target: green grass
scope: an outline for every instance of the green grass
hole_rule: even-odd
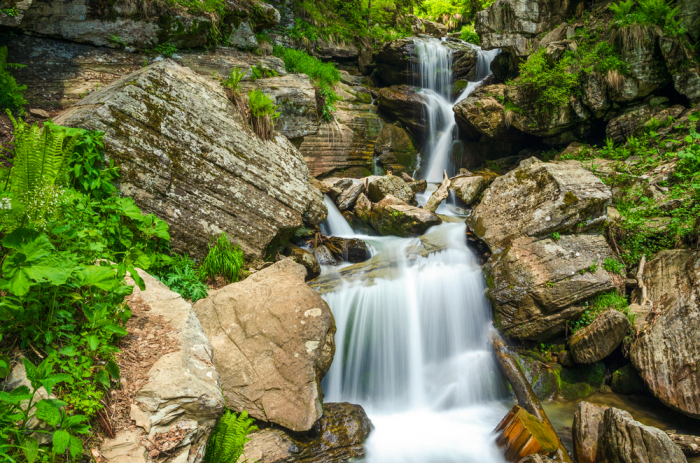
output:
[[[569,325],[573,333],[589,325],[602,313],[610,309],[616,310],[626,315],[632,325],[634,324],[634,314],[630,312],[627,300],[625,296],[614,291],[606,293],[599,294],[586,303],[589,307],[580,317],[577,321],[569,321]]]
[[[216,239],[210,242],[208,253],[200,265],[199,272],[200,278],[204,281],[221,277],[228,283],[237,282],[240,275],[240,272],[243,266],[243,253],[238,246],[232,245],[227,236],[223,231]]]
[[[185,299],[195,302],[200,299],[206,298],[208,294],[208,286],[201,281],[197,265],[187,254],[181,255],[174,254],[169,265],[160,270],[157,277],[173,291],[177,292]]]

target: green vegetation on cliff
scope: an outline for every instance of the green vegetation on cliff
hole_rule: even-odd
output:
[[[24,67],[23,65],[7,63],[8,52],[7,47],[4,46],[0,48],[0,111],[8,109],[14,112],[23,112],[23,106],[27,103],[24,97],[24,93],[26,86],[18,84],[15,79],[10,73],[8,69]]]

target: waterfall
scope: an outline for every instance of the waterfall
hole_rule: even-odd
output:
[[[324,195],[324,202],[328,210],[328,215],[325,221],[321,225],[322,232],[327,236],[337,236],[350,237],[355,235],[353,230],[332,199],[328,195]]]
[[[430,134],[425,151],[428,161],[424,177],[429,183],[438,183],[442,181],[443,171],[447,170],[449,175],[454,173],[450,166],[450,157],[453,140],[453,132],[456,125],[453,110],[454,105],[469,95],[490,73],[490,64],[500,50],[483,51],[478,47],[474,46],[477,50],[477,60],[475,72],[476,82],[469,82],[464,91],[452,102],[451,97],[452,69],[452,50],[444,45],[439,39],[414,39],[414,49],[419,64],[412,69],[415,85],[421,88],[421,93],[426,97],[428,104],[426,117]]]
[[[431,228],[423,238],[444,249],[426,256],[416,255],[415,249],[420,243],[419,238],[362,237],[377,251],[370,264],[387,267],[385,278],[376,278],[369,286],[364,281],[343,281],[335,291],[322,295],[334,312],[337,329],[335,359],[324,381],[325,401],[347,401],[363,405],[377,427],[366,443],[367,461],[371,463],[401,462],[436,463],[503,462],[490,433],[508,409],[498,401],[502,396],[495,364],[486,340],[490,322],[490,307],[484,296],[485,285],[478,262],[466,245],[464,223],[450,223]]]

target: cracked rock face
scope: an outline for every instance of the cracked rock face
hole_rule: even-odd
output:
[[[648,289],[648,296],[654,304],[655,310],[660,310],[662,314],[633,344],[630,352],[632,362],[651,391],[666,405],[694,418],[700,418],[700,332],[700,252],[684,250],[667,250],[659,253],[656,258],[645,266],[643,280]]]
[[[121,168],[120,190],[122,194],[133,198],[142,211],[154,214],[169,223],[173,250],[199,256],[205,254],[210,237],[225,231],[231,240],[239,245],[249,259],[259,259],[274,252],[302,223],[319,224],[327,213],[320,190],[309,184],[309,173],[301,153],[283,136],[264,142],[244,128],[239,116],[220,85],[168,60],[164,60],[128,75],[94,92],[55,119],[58,124],[105,132],[105,155]]]
[[[288,258],[241,281],[212,292],[206,299],[198,301],[194,308],[207,336],[213,344],[215,364],[220,375],[227,406],[236,411],[248,410],[251,417],[278,424],[292,431],[308,431],[323,414],[321,381],[330,367],[335,349],[334,339],[335,323],[329,307],[317,293],[305,284],[306,269]]]
[[[578,363],[594,363],[608,356],[622,341],[630,326],[630,323],[626,316],[620,312],[615,310],[608,310],[599,316],[588,326],[575,333],[570,340],[570,347],[574,360]]]

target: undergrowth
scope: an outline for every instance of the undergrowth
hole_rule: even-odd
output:
[[[256,89],[248,93],[248,101],[250,113],[250,121],[253,131],[263,140],[268,140],[272,139],[274,126],[273,121],[281,114],[276,111],[277,106],[275,105],[273,100],[259,89]]]
[[[8,50],[6,46],[0,47],[0,111],[9,110],[15,113],[23,113],[23,108],[27,103],[23,95],[26,90],[26,85],[19,85],[9,71],[9,69],[16,69],[25,67],[24,65],[9,63],[7,62],[8,54]]]
[[[244,463],[250,460],[245,459],[244,450],[245,443],[249,441],[248,434],[258,429],[254,424],[254,419],[249,418],[247,412],[244,411],[238,415],[227,410],[224,414],[215,428],[207,445],[203,463]]]
[[[230,283],[238,281],[243,264],[243,253],[238,246],[233,246],[225,233],[222,232],[215,240],[212,236],[207,256],[203,260],[199,268],[199,276],[202,281],[214,280],[220,276],[228,283]]]
[[[615,291],[596,295],[593,299],[584,303],[589,308],[575,321],[568,321],[572,334],[589,325],[602,313],[610,309],[616,310],[626,315],[632,326],[635,320],[635,315],[630,311],[626,297]]]

